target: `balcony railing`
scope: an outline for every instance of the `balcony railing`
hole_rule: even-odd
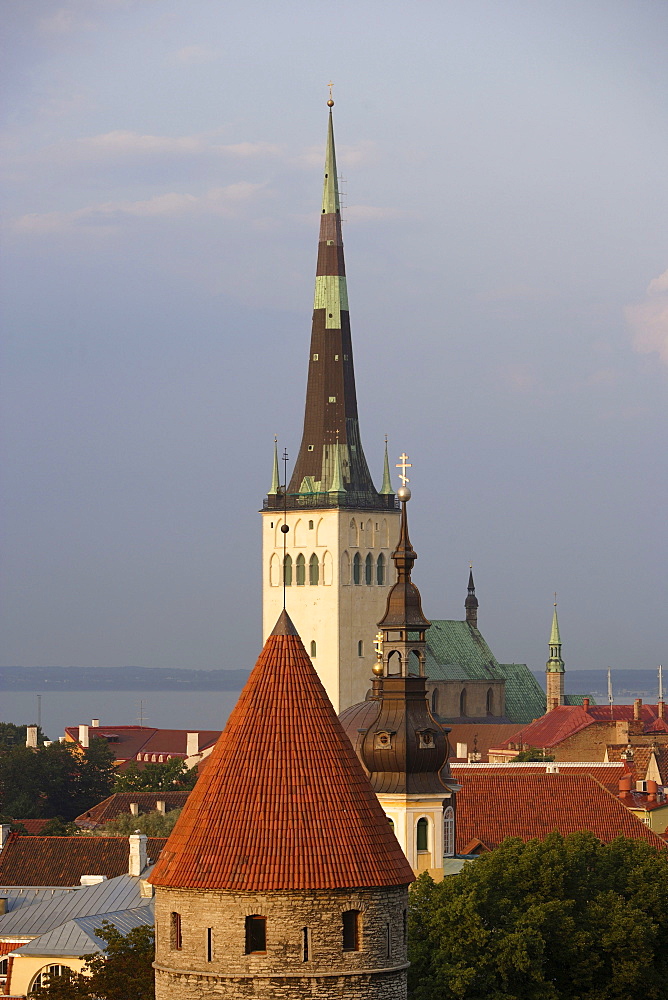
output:
[[[279,511],[285,508],[289,510],[316,509],[347,509],[383,511],[400,509],[400,501],[393,495],[380,494],[372,495],[367,493],[351,492],[330,493],[325,491],[315,493],[289,493],[286,498],[282,493],[269,495],[264,499],[263,510],[274,510]]]

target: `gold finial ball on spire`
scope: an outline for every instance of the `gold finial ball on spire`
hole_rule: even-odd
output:
[[[334,102],[332,98],[330,97],[327,102],[327,106],[331,108],[332,107],[334,106]]]

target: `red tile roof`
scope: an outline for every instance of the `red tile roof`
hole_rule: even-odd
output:
[[[12,833],[0,855],[0,886],[78,886],[82,875],[105,875],[109,878],[128,872],[129,840],[124,837],[74,836],[69,837],[45,836],[23,836]],[[147,838],[147,853],[150,860],[155,860],[166,842],[166,838]]]
[[[102,726],[89,728],[89,739],[102,738],[107,740],[110,748],[114,753],[117,761],[136,760],[140,753],[143,761],[158,762],[158,757],[186,757],[187,735],[191,730],[161,729],[136,726]],[[220,731],[199,730],[199,752],[212,746],[220,736]],[[72,726],[65,729],[66,736],[71,740],[78,743],[79,737],[79,726]]]
[[[554,830],[566,834],[587,829],[604,842],[609,842],[619,835],[648,841],[656,847],[666,847],[665,842],[653,833],[628,810],[617,797],[605,788],[589,774],[528,774],[517,777],[485,769],[464,774],[461,768],[456,775],[462,787],[457,799],[457,850],[476,838],[491,848],[498,846],[506,837],[517,837],[525,841],[534,838],[542,838]]]
[[[166,812],[185,806],[190,791],[158,792],[146,792],[135,791],[131,792],[114,793],[73,820],[79,828],[91,830],[107,823],[121,815],[131,814],[130,806],[137,803],[139,815],[156,811],[158,801],[164,801]]]
[[[466,782],[468,775],[475,772],[483,772],[498,775],[514,775],[519,783],[528,775],[538,775],[546,773],[546,764],[539,762],[519,762],[504,764],[488,764],[486,771],[484,763],[476,764],[452,763],[451,768],[453,775],[460,784]],[[558,774],[573,774],[578,775],[589,774],[616,796],[618,792],[620,779],[625,770],[624,765],[621,761],[609,764],[583,763],[557,763]]]
[[[13,822],[20,824],[25,828],[26,834],[32,836],[39,835],[46,824],[50,822],[50,819],[18,819]]]
[[[150,880],[157,886],[255,891],[335,889],[409,884],[414,877],[393,832],[289,617],[284,611],[266,644],[232,714],[173,831]]]
[[[544,748],[555,746],[567,737],[572,735],[592,724],[592,717],[579,706],[559,706],[538,719],[516,732],[513,737],[500,745],[505,748],[513,744]]]

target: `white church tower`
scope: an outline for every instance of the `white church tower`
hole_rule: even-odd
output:
[[[342,238],[339,198],[330,96],[328,131],[303,436],[291,480],[282,486],[276,451],[272,484],[263,507],[263,639],[268,636],[285,604],[337,712],[364,699],[373,663],[375,624],[382,616],[393,579],[391,556],[399,535],[400,510],[391,485],[386,450],[383,483],[379,493],[374,487],[362,448],[359,428]]]

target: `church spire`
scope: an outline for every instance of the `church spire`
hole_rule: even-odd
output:
[[[276,496],[280,490],[280,482],[278,458],[277,445],[277,439],[275,436],[274,441],[274,451],[273,466],[271,486],[268,492],[268,496]]]
[[[381,495],[394,495],[394,492],[391,481],[388,456],[387,437],[386,435],[385,442],[384,463],[382,487],[380,491]]]
[[[546,664],[546,678],[547,712],[564,703],[564,680],[565,666],[562,656],[562,647],[557,612],[556,593],[549,644],[549,658]]]
[[[470,571],[468,585],[468,593],[465,602],[465,607],[466,623],[477,629],[477,619],[479,603],[475,593],[475,588],[472,570],[472,564],[470,564]]]
[[[374,487],[362,448],[359,429],[342,236],[332,112],[333,103],[330,97],[323,191],[303,436],[287,494],[320,494],[324,506],[349,506],[351,501],[363,501],[364,505],[390,509],[394,497],[380,497]],[[331,494],[340,461],[343,483],[337,499]]]

